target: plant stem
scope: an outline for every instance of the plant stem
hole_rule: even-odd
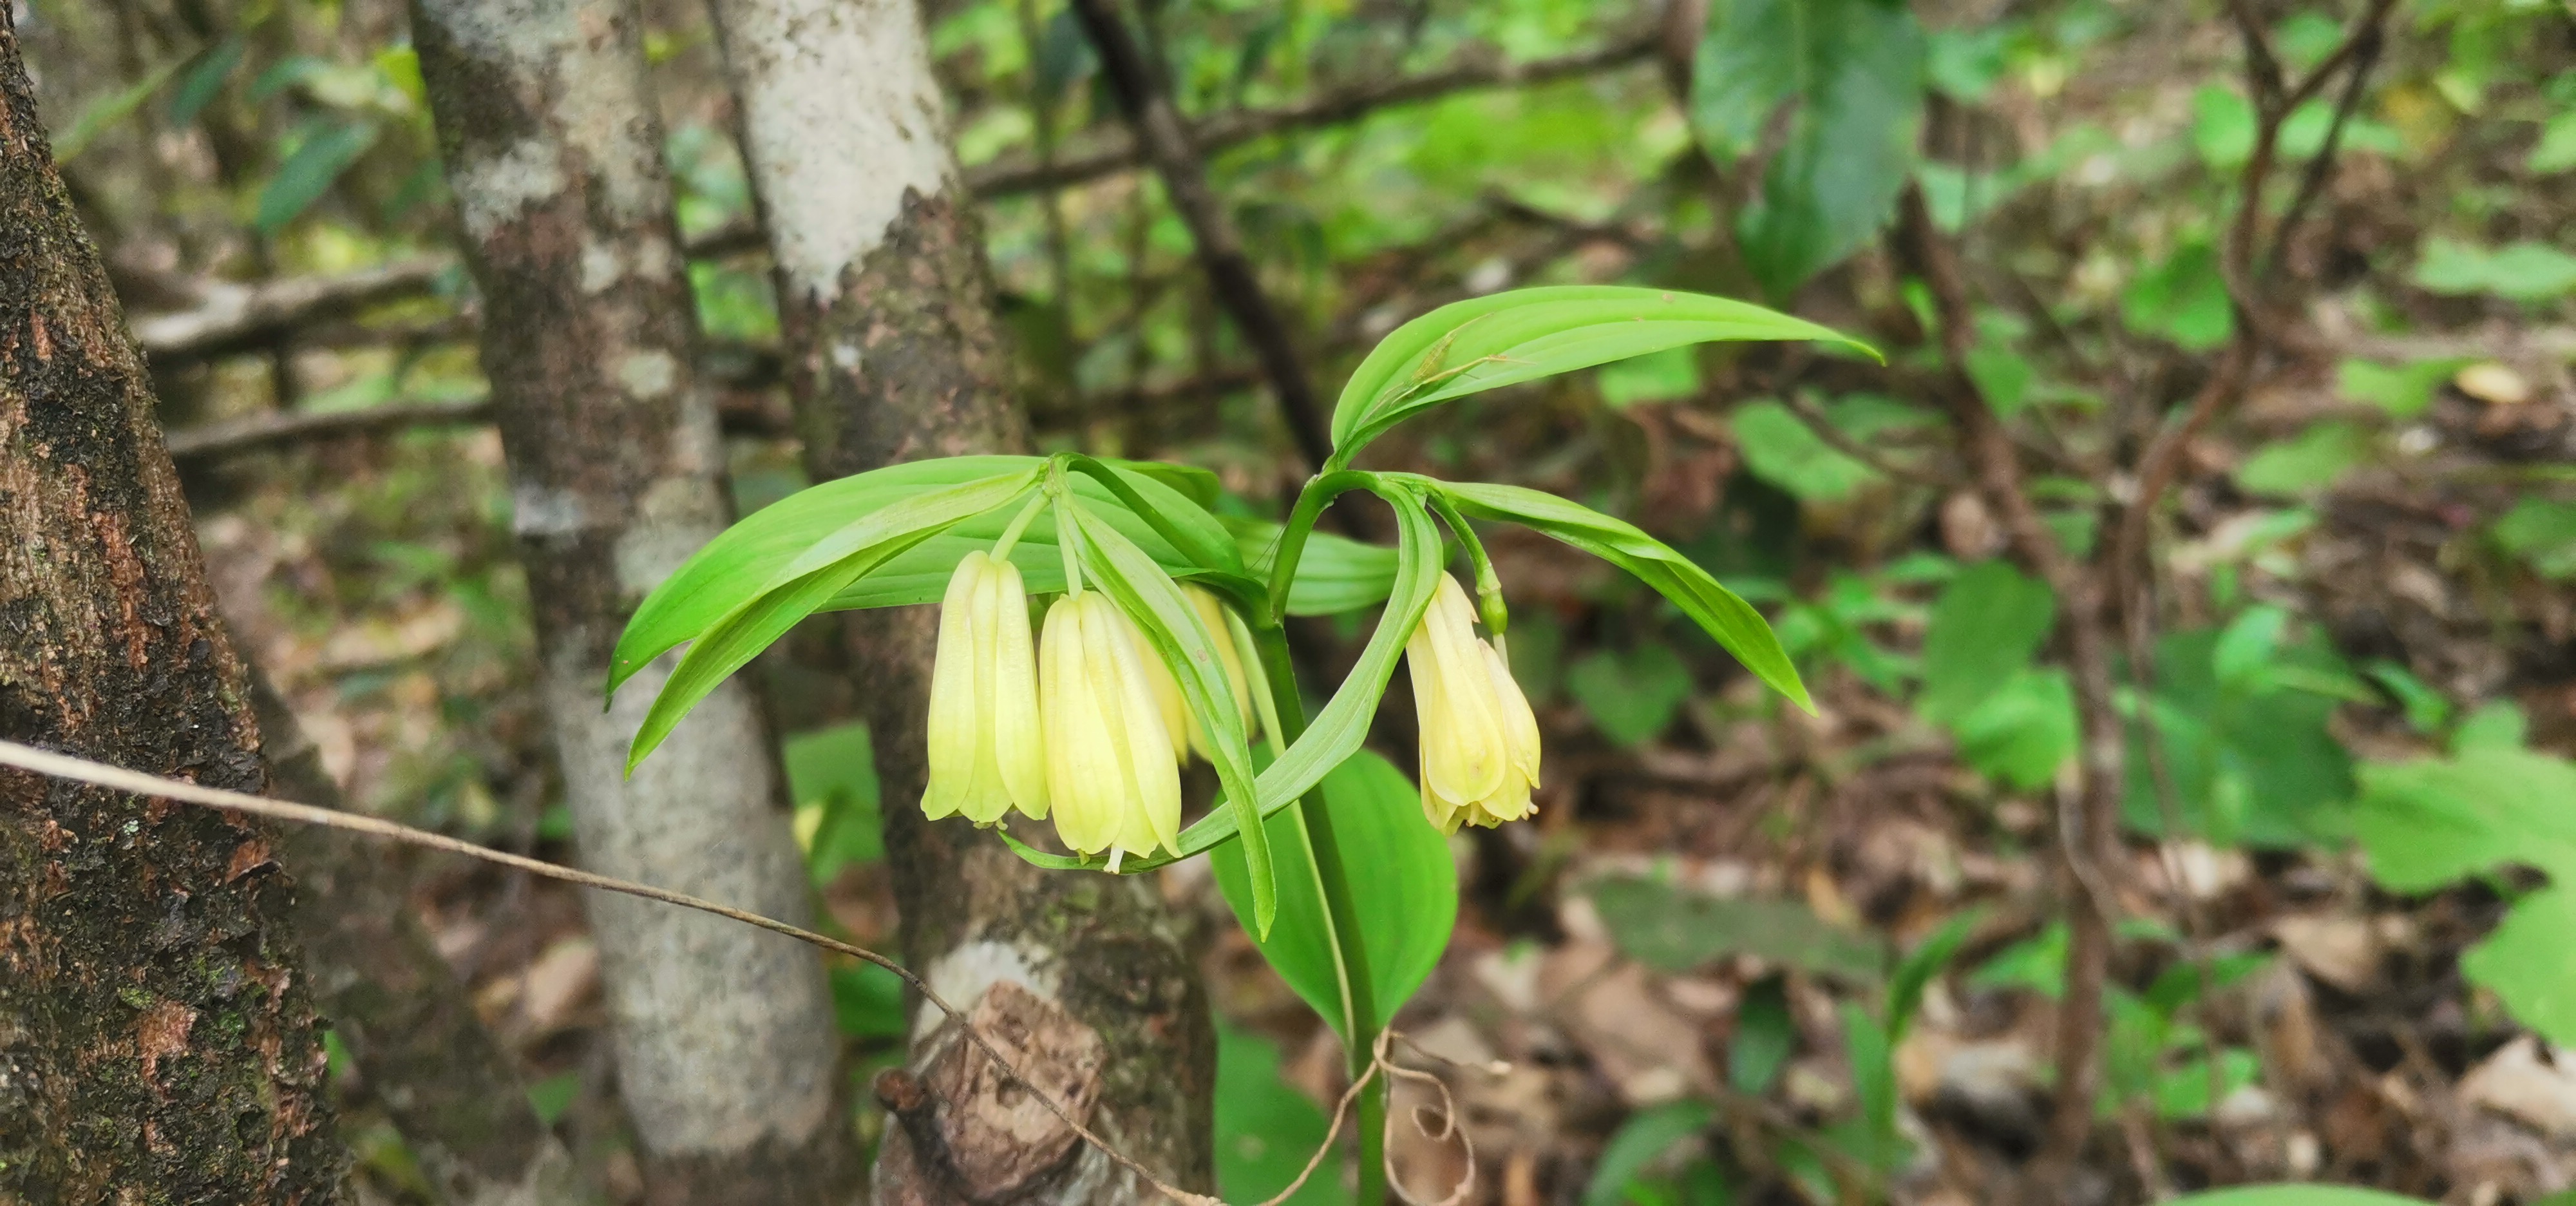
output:
[[[1360,920],[1323,791],[1320,787],[1305,793],[1299,804],[1335,947],[1335,957],[1348,1014],[1342,1031],[1348,1075],[1355,1081],[1368,1072],[1381,1025]],[[1255,642],[1275,707],[1281,749],[1292,743],[1304,732],[1307,719],[1284,635],[1274,621],[1255,628]],[[1355,1106],[1359,1156],[1357,1202],[1362,1206],[1383,1206],[1387,1199],[1383,1153],[1387,1082],[1382,1076],[1368,1083]]]

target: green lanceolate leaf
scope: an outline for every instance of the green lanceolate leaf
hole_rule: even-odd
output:
[[[1542,491],[1498,484],[1441,482],[1417,479],[1423,488],[1444,493],[1469,517],[1518,523],[1612,562],[1674,602],[1752,673],[1803,709],[1814,708],[1793,663],[1769,625],[1759,613],[1682,554],[1627,523]]]
[[[2211,1190],[2175,1199],[2171,1206],[2431,1206],[2424,1200],[2372,1190],[2339,1186],[2308,1184],[2280,1184]]]
[[[1312,532],[1306,537],[1289,590],[1284,614],[1299,616],[1328,615],[1357,610],[1383,601],[1392,589],[1399,564],[1396,550],[1323,532]],[[1228,517],[1222,521],[1237,541],[1247,574],[1258,581],[1270,578],[1284,526],[1270,521]]]
[[[1391,1017],[1431,973],[1448,942],[1457,914],[1456,874],[1445,837],[1422,820],[1417,789],[1393,764],[1364,750],[1348,758],[1323,779],[1321,789],[1337,841],[1347,850],[1364,852],[1369,871],[1350,880],[1368,964],[1372,1006],[1379,1017]],[[1278,869],[1279,912],[1276,927],[1256,944],[1281,977],[1342,1035],[1351,1034],[1338,979],[1334,935],[1300,808],[1286,808],[1265,821]],[[1211,868],[1236,915],[1245,916],[1251,904],[1247,869],[1235,843],[1211,852]]]
[[[698,550],[650,592],[632,616],[613,654],[609,691],[665,651],[697,637],[726,616],[807,572],[790,568],[818,546],[898,504],[943,488],[1011,482],[1011,496],[1030,488],[1044,462],[1036,457],[954,457],[897,465],[828,482],[803,490],[734,524]],[[938,587],[918,601],[936,601],[957,561],[953,556],[937,573]],[[1009,516],[992,517],[989,526],[996,537]],[[905,563],[898,557],[884,564],[889,571]]]
[[[826,610],[847,610],[938,602],[958,561],[968,550],[990,549],[1016,513],[1006,508],[968,519],[907,551],[835,595]],[[1226,568],[1208,568],[1205,561],[1181,550],[1123,497],[1094,477],[1071,473],[1065,482],[1094,518],[1117,529],[1177,580],[1198,580],[1231,597],[1244,598],[1258,591],[1257,583],[1243,574],[1239,551],[1228,554],[1206,553]],[[1102,462],[1119,470],[1123,482],[1143,507],[1172,517],[1168,525],[1202,536],[1225,529],[1195,503],[1136,462]],[[1054,523],[1040,522],[1029,527],[1014,546],[1010,560],[1021,570],[1025,590],[1032,595],[1062,592],[1066,587]],[[769,513],[763,510],[744,523],[756,522]]]
[[[1690,117],[1701,141],[1721,164],[1756,151],[1777,110],[1791,105],[1785,139],[1767,166],[1760,195],[1738,223],[1747,265],[1773,295],[1783,295],[1862,244],[1885,222],[1912,168],[1924,91],[1925,37],[1906,6],[1879,0],[1716,0],[1695,61]]]
[[[1260,824],[1259,799],[1240,710],[1214,642],[1230,635],[1210,633],[1177,585],[1143,551],[1114,528],[1094,521],[1085,507],[1067,502],[1089,555],[1084,559],[1102,588],[1135,622],[1171,671],[1194,718],[1208,735],[1211,755],[1227,805],[1243,841],[1253,908],[1253,932],[1257,938],[1270,934],[1279,907],[1267,830]]]
[[[322,197],[349,167],[375,143],[380,132],[374,122],[361,119],[337,121],[313,132],[281,166],[260,194],[252,224],[264,233],[275,234]]]
[[[1753,304],[1718,297],[1646,288],[1604,285],[1543,287],[1511,291],[1449,304],[1406,323],[1378,344],[1345,385],[1331,421],[1336,464],[1344,463],[1368,441],[1415,411],[1453,398],[1686,345],[1712,341],[1811,340],[1837,343],[1874,358],[1877,354],[1866,345],[1824,327]]]
[[[1161,481],[1126,466],[1076,455],[1063,458],[1067,470],[1098,482],[1199,569],[1241,574],[1243,560],[1230,532],[1202,506]]]
[[[806,616],[821,608],[840,590],[898,554],[957,521],[1016,501],[1036,485],[1037,471],[1033,469],[954,486],[923,490],[836,528],[787,562],[776,585],[751,593],[710,623],[675,636],[692,644],[661,689],[629,749],[630,772],[708,692]],[[640,608],[612,660],[610,691],[671,645],[652,634],[628,648],[645,616]]]

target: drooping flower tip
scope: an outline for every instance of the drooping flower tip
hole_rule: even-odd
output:
[[[1420,731],[1420,781],[1426,818],[1445,833],[1454,833],[1462,823],[1490,827],[1528,816],[1535,810],[1530,794],[1539,781],[1541,754],[1536,718],[1499,651],[1474,635],[1475,607],[1453,577],[1443,573],[1430,605],[1406,646],[1406,658],[1416,698]]]
[[[1050,804],[1043,731],[1038,710],[1037,665],[1021,577],[1016,565],[977,550],[962,558],[943,599],[932,678],[928,719],[928,780],[922,800],[924,814],[933,819],[958,814],[984,826],[995,823],[1014,805],[1034,820],[1048,817]]]

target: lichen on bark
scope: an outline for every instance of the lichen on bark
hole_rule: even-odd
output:
[[[414,0],[414,33],[472,270],[486,305],[482,349],[511,476],[514,525],[536,615],[544,699],[583,865],[605,874],[655,883],[799,923],[812,912],[769,733],[741,684],[720,687],[629,777],[623,754],[668,665],[647,669],[602,712],[599,695],[616,638],[635,603],[729,519],[713,401],[693,377],[693,324],[633,0]],[[594,895],[584,902],[600,946],[620,1083],[653,1202],[799,1204],[840,1200],[856,1179],[856,1154],[837,1105],[836,1036],[822,966],[811,949],[722,920],[621,896]]]
[[[0,775],[0,1200],[36,1203],[335,1203],[344,1160],[323,1091],[325,1059],[288,913],[291,890],[266,827],[217,813],[9,771]],[[141,770],[254,793],[266,786],[244,672],[217,617],[186,508],[156,422],[149,381],[112,290],[57,175],[17,44],[10,6],[0,5],[0,731],[10,738]]]

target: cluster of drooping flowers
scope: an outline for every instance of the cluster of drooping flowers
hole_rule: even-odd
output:
[[[928,781],[921,805],[931,819],[960,814],[982,826],[996,823],[1013,807],[1034,820],[1051,817],[1064,845],[1086,856],[1109,850],[1113,869],[1124,856],[1162,849],[1177,854],[1181,799],[1178,769],[1193,749],[1208,756],[1211,742],[1186,706],[1178,683],[1133,620],[1101,590],[1084,590],[1078,580],[1048,607],[1034,649],[1021,573],[1007,558],[977,550],[960,561],[943,601],[928,715]],[[1212,636],[1234,697],[1250,724],[1250,685],[1220,602],[1202,588],[1184,585],[1182,591]]]
[[[1104,591],[1073,588],[1050,604],[1034,643],[1020,571],[1006,557],[977,550],[960,561],[943,600],[928,716],[928,784],[921,804],[927,817],[963,816],[980,825],[995,825],[1013,807],[1032,819],[1051,819],[1064,845],[1087,856],[1109,850],[1113,866],[1126,855],[1178,850],[1180,766],[1193,752],[1211,758],[1210,738],[1186,704],[1179,683],[1134,621]],[[1446,574],[1405,648],[1420,719],[1420,785],[1426,820],[1447,834],[1466,824],[1490,827],[1530,815],[1542,757],[1536,720],[1496,643],[1475,636],[1476,609],[1455,579]],[[1251,725],[1253,685],[1222,604],[1205,589],[1185,584],[1181,589],[1210,635],[1245,726]]]

